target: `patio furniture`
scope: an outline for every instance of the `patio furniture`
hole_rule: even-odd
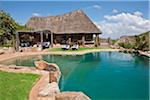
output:
[[[21,45],[19,46],[24,47],[29,47],[30,46],[29,42],[24,42],[19,44]]]
[[[66,44],[62,46],[62,49],[65,50],[69,50],[70,46],[71,45]]]
[[[80,47],[76,44],[72,46],[72,50],[78,50],[79,48]]]
[[[49,48],[50,44],[50,42],[43,42],[43,48]]]

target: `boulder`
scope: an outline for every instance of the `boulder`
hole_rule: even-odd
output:
[[[60,70],[55,66],[54,66],[49,63],[48,66],[45,67],[45,70],[50,71],[57,72],[55,71]]]
[[[51,83],[50,83],[43,88],[39,93],[39,96],[53,96],[61,91],[59,89],[58,83],[54,82],[53,82]]]
[[[83,93],[81,92],[63,92],[56,94],[55,99],[58,100],[90,100],[90,98]]]
[[[52,82],[57,82],[58,83],[61,76],[61,72],[58,66],[56,65],[58,64],[51,63],[47,63],[46,61],[40,60],[42,61],[35,61],[34,63],[37,69],[49,71],[49,80],[50,84]]]
[[[50,71],[49,74],[49,83],[56,82],[57,82],[57,75],[56,77],[55,72]]]
[[[61,72],[58,66],[56,65],[58,64],[51,63],[50,62],[48,67],[50,68],[45,68],[50,71],[49,78],[49,82],[55,82],[59,83],[59,80],[61,76]]]
[[[48,63],[46,61],[40,60],[42,61],[35,61],[34,63],[37,69],[44,70],[47,66],[48,68]]]
[[[49,63],[45,61],[41,60],[39,61],[35,61],[34,63],[37,69],[51,71],[55,71],[59,70],[59,67],[55,64],[53,63]]]

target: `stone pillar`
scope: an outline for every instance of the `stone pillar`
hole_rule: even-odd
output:
[[[53,33],[51,33],[51,47],[53,47]]]
[[[86,45],[85,44],[85,35],[83,33],[82,38],[82,46]]]
[[[20,33],[16,32],[16,51],[19,51],[19,47],[20,43],[19,34]]]

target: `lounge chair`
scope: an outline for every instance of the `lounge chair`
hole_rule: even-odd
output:
[[[28,47],[29,45],[29,43],[21,43],[21,45],[20,43],[21,47]]]
[[[43,42],[43,48],[49,48],[50,44],[50,42]]]
[[[68,44],[62,46],[63,51],[64,50],[69,50],[70,46],[71,45],[66,45]]]
[[[78,50],[79,48],[80,47],[76,44],[72,46],[72,50]]]

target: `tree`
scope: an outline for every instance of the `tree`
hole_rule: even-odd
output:
[[[9,15],[10,14],[2,10],[0,10],[0,41],[1,45],[5,45],[14,46],[15,48],[15,36],[16,30],[25,29],[25,26],[22,26],[15,22],[15,20]],[[8,42],[9,40],[9,44]]]
[[[4,42],[9,40],[10,41],[11,39],[11,45],[15,46],[14,45],[15,41],[14,43],[15,37],[15,31],[17,30],[18,24],[13,20],[9,14],[2,10],[0,12],[0,35],[2,38],[1,42],[3,43],[1,44],[7,44]]]

